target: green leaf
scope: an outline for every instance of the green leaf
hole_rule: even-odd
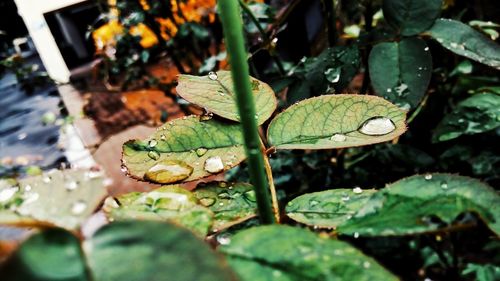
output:
[[[214,223],[211,231],[216,232],[251,218],[255,216],[257,207],[256,202],[255,193],[252,185],[244,183],[213,182],[203,185],[198,185],[194,193],[200,204],[210,209],[215,214],[214,219]]]
[[[211,73],[206,76],[180,75],[178,79],[177,93],[183,98],[190,102],[206,109],[206,110],[224,118],[235,121],[239,121],[240,119],[236,103],[236,96],[234,89],[230,71],[219,71],[216,73]],[[251,81],[252,91],[254,95],[256,108],[256,118],[259,125],[263,123],[270,117],[277,107],[277,100],[273,91],[270,86],[263,82],[251,77]]]
[[[442,0],[383,0],[383,11],[384,17],[390,25],[397,29],[404,36],[412,36],[424,31],[431,27],[440,14],[442,4]]]
[[[25,241],[9,260],[2,266],[0,266],[0,275],[4,281],[82,281],[88,280],[87,276],[86,267],[80,247],[80,241],[73,235],[61,229],[50,229],[43,232],[35,234]]]
[[[451,140],[464,135],[469,135],[481,133],[493,130],[500,127],[500,95],[489,93],[483,94],[476,94],[460,102],[453,111],[444,117],[435,130],[433,136],[433,141],[435,142]]]
[[[490,187],[475,179],[459,176],[444,174],[429,174],[413,176],[399,181],[389,185],[373,195],[359,211],[350,219],[338,227],[339,233],[372,236],[401,235],[416,234],[443,230],[450,227],[454,227],[469,223],[470,217],[464,214],[472,212],[478,214],[490,227],[496,234],[500,233],[500,196]]]
[[[186,190],[179,186],[165,186],[149,192],[134,192],[126,194],[113,198],[109,197],[105,202],[103,209],[110,220],[147,220],[166,221],[181,225],[191,230],[197,234],[203,237],[207,234],[212,222],[214,214],[208,209],[199,205],[197,199],[192,192]]]
[[[219,248],[226,256],[229,263],[239,276],[241,281],[285,281],[348,280],[352,281],[371,280],[398,280],[395,276],[388,272],[375,261],[348,244],[344,242],[322,238],[313,233],[303,229],[286,226],[275,225],[269,226],[255,227],[238,233],[232,238],[230,244],[223,246]]]
[[[457,54],[500,70],[500,46],[479,32],[467,25],[458,21],[447,19],[438,19],[435,23],[427,32],[444,47]]]
[[[345,47],[339,47],[329,48],[325,50],[317,57],[304,58],[298,66],[293,71],[293,76],[297,79],[290,87],[287,94],[287,102],[291,104],[300,100],[311,97],[324,94],[331,87],[338,92],[345,88],[356,74],[359,66],[360,60],[359,51],[356,45]]]
[[[376,190],[363,190],[356,188],[354,189],[337,189],[305,194],[294,199],[287,204],[286,209],[287,215],[292,219],[298,222],[315,227],[328,228],[336,228],[338,225],[352,217],[365,203]]]
[[[72,230],[77,229],[94,211],[107,194],[102,173],[90,171],[52,170],[42,175],[19,180],[18,184],[13,184],[0,181],[0,224],[25,225],[53,225]]]
[[[327,149],[360,146],[388,141],[397,137],[406,131],[405,118],[405,112],[389,102],[379,97],[363,95],[326,95],[305,100],[290,107],[273,119],[268,129],[268,139],[270,144],[278,149]]]
[[[149,181],[154,183],[167,184],[178,182],[192,181],[218,173],[236,166],[245,159],[241,129],[239,124],[228,124],[215,120],[201,121],[205,117],[190,116],[174,120],[165,124],[153,135],[144,141],[138,140],[130,141],[124,144],[122,162],[128,170],[129,176],[141,180]]]
[[[131,281],[157,281],[164,280],[187,281],[217,281],[236,280],[226,266],[221,257],[214,252],[208,245],[188,231],[169,224],[147,221],[129,221],[112,223],[100,229],[90,241],[88,249],[88,262],[93,274],[93,280],[120,281],[124,280]]]
[[[377,94],[402,107],[408,109],[417,106],[424,95],[429,84],[432,72],[432,58],[425,41],[417,38],[406,38],[398,42],[386,42],[375,45],[369,55],[369,71],[373,86]]]

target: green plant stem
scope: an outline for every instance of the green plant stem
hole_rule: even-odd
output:
[[[218,3],[228,54],[231,70],[233,83],[236,95],[236,99],[243,131],[245,146],[248,162],[249,172],[252,184],[254,185],[260,219],[263,224],[270,224],[275,222],[270,199],[264,164],[263,154],[257,124],[255,118],[255,104],[253,95],[251,89],[248,66],[243,34],[243,25],[241,20],[238,2],[235,0],[220,0]]]
[[[271,40],[264,29],[263,29],[258,20],[253,13],[246,3],[241,0],[239,0],[239,5],[240,3],[241,8],[247,15],[257,28],[262,37],[263,41],[267,44],[272,44]],[[280,59],[277,55],[274,50],[269,50],[269,53],[274,62],[278,68],[278,71],[279,69],[281,75],[284,75],[285,73],[284,67]]]
[[[371,45],[367,45],[363,58],[363,63],[365,67],[365,68],[362,85],[360,93],[361,94],[363,95],[367,93],[370,83],[370,79],[368,71],[368,58],[372,48]],[[373,21],[373,17],[374,13],[371,1],[370,0],[366,2],[364,15],[365,23],[365,30],[368,35],[368,41],[370,42],[372,38],[370,33],[372,30]]]
[[[325,19],[327,23],[327,31],[328,35],[329,45],[331,47],[335,46],[337,41],[336,20],[336,13],[335,0],[322,0],[323,4],[325,13]]]

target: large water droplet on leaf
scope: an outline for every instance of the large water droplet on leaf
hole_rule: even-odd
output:
[[[222,160],[220,156],[214,156],[206,159],[204,166],[205,171],[206,171],[213,174],[216,173],[223,171],[224,167]]]
[[[218,78],[218,76],[216,72],[209,72],[208,77],[209,79],[213,80],[217,80]]]
[[[153,166],[145,173],[144,178],[150,181],[164,184],[177,182],[185,179],[189,177],[193,172],[193,168],[184,162],[176,160],[167,160]]]
[[[396,129],[395,125],[392,121],[391,119],[384,117],[376,117],[366,120],[358,131],[366,135],[373,135],[371,136],[384,135],[390,133]]]
[[[148,157],[152,159],[153,160],[158,160],[160,157],[160,153],[156,151],[153,150],[148,152]]]
[[[149,147],[154,147],[158,144],[157,140],[153,139],[148,142]]]
[[[331,141],[340,142],[344,142],[346,139],[347,138],[346,135],[342,134],[336,134],[332,135],[330,139]]]

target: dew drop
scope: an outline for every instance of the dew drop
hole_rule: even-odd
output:
[[[393,92],[392,91],[392,89],[391,88],[387,88],[386,92],[387,91],[389,93]]]
[[[218,76],[216,72],[209,72],[208,74],[208,78],[211,80],[217,80],[218,78]]]
[[[442,181],[444,182],[441,182],[440,187],[443,189],[447,189],[448,187],[448,185],[446,181]]]
[[[352,189],[353,193],[358,194],[362,193],[363,191],[360,187],[356,187]]]
[[[211,207],[209,206],[215,205],[213,204],[217,201],[214,198],[206,197],[199,199],[200,204],[206,207]]]
[[[166,136],[163,134],[160,136],[160,140],[165,141],[166,140]]]
[[[197,149],[196,148],[196,153],[198,157],[200,157],[204,155],[205,155],[205,154],[208,150],[207,148],[201,147]]]
[[[149,147],[154,147],[159,143],[154,139],[153,139],[149,141],[148,144]]]
[[[366,120],[358,131],[366,135],[370,135],[374,136],[385,135],[390,133],[396,129],[395,125],[392,121],[391,119],[384,117],[376,117]]]
[[[431,180],[433,176],[431,175],[433,174],[427,174],[424,176],[425,180]]]
[[[217,242],[221,245],[227,245],[231,243],[231,235],[226,233],[224,233],[217,236]]]
[[[48,176],[44,176],[42,180],[44,183],[50,183],[51,182],[51,178]]]
[[[229,193],[224,191],[224,192],[219,193],[218,196],[219,198],[224,199],[230,199],[232,198],[230,194]]]
[[[19,188],[17,187],[10,187],[8,188],[2,189],[0,192],[0,203],[5,202],[7,202],[18,192]]]
[[[256,194],[254,190],[250,190],[245,192],[243,193],[245,194],[243,194],[246,199],[252,202],[256,202]],[[289,204],[291,204],[290,202]]]
[[[79,201],[74,202],[71,207],[71,213],[74,215],[79,215],[83,213],[86,209],[87,208],[87,204],[82,200],[77,200]]]
[[[429,47],[425,47],[424,50],[425,51],[429,51]]]
[[[370,262],[366,261],[364,262],[363,263],[363,267],[366,269],[370,268],[371,265]]]
[[[168,161],[163,161],[157,164],[152,167],[145,173],[144,178],[147,180],[152,181],[158,183],[162,183],[166,184],[168,183],[172,183],[183,180],[189,177],[193,173],[193,168],[184,162],[177,160],[166,160]]]
[[[458,44],[454,42],[451,42],[450,45],[450,47],[454,48],[458,48]]]
[[[72,191],[78,188],[78,185],[76,181],[70,181],[65,184],[65,189],[69,191]]]
[[[311,200],[309,203],[310,207],[313,207],[319,204],[319,201],[315,200]]]
[[[335,134],[331,136],[330,140],[336,142],[344,142],[346,139],[347,138],[346,135],[342,134]]]
[[[204,165],[204,170],[208,172],[214,174],[223,171],[224,167],[222,160],[220,156],[214,156],[206,159]]]
[[[343,195],[341,198],[341,200],[345,202],[345,201],[349,201],[350,200],[350,196],[348,195]]]
[[[121,165],[121,169],[120,167],[121,172],[126,173],[128,172],[128,168],[124,165]]]
[[[24,187],[24,191],[31,191],[32,188],[31,185],[27,185]]]
[[[353,236],[355,239],[359,238],[359,233],[357,232],[356,231],[353,235]]]
[[[153,150],[148,152],[148,157],[152,159],[153,160],[158,160],[160,157],[160,153],[156,151]]]
[[[207,121],[212,119],[213,117],[213,113],[209,112],[207,112],[200,116],[200,120],[203,121]]]

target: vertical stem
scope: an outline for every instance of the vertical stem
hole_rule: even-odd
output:
[[[365,70],[360,94],[364,95],[365,94],[367,93],[369,87],[370,81],[370,79],[368,71],[368,58],[372,48],[371,45],[368,44],[364,53],[363,59],[363,63],[365,67]],[[373,15],[374,13],[372,5],[371,0],[366,1],[364,16],[365,22],[365,30],[368,34],[368,42],[371,42],[371,34],[369,34],[372,30],[373,19]]]
[[[258,210],[261,222],[265,224],[270,224],[275,222],[269,196],[269,192],[264,165],[263,154],[261,150],[261,143],[255,118],[255,107],[254,98],[251,89],[247,59],[247,54],[244,46],[243,27],[239,9],[238,1],[234,0],[219,0],[218,4],[230,63],[237,104],[240,116],[244,138],[246,154],[248,158],[249,172],[252,184],[254,185],[256,195]]]
[[[327,29],[329,42],[329,46],[331,47],[335,46],[335,45],[337,41],[336,20],[336,13],[335,0],[322,0],[323,3],[326,17],[324,18],[327,22]]]
[[[263,155],[265,168],[266,173],[270,189],[273,211],[275,218],[276,222],[280,223],[280,211],[275,188],[274,183],[272,172],[272,171],[265,147],[263,143],[261,143],[261,150]]]

